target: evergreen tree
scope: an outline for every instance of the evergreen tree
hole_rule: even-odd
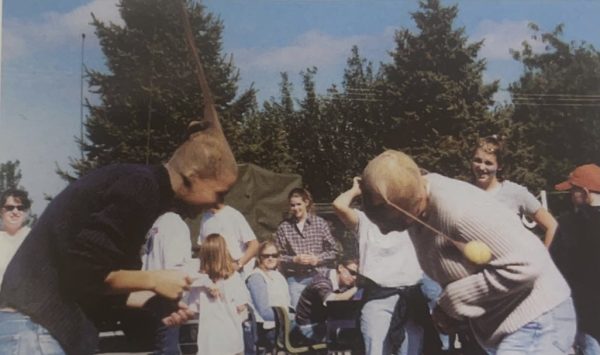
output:
[[[185,43],[178,0],[121,0],[118,5],[124,25],[106,24],[93,17],[93,23],[105,56],[108,72],[88,70],[90,89],[100,97],[100,103],[96,105],[88,103],[87,140],[81,143],[86,157],[72,164],[78,174],[96,166],[117,162],[159,163],[167,159],[181,141],[186,125],[202,113],[202,94],[193,75],[195,70],[189,49]],[[223,117],[222,123],[227,136],[237,136],[240,119],[254,102],[254,90],[250,89],[235,100],[238,77],[238,72],[231,59],[221,54],[223,23],[197,3],[187,0],[186,6],[196,44],[203,62],[218,109]]]
[[[19,167],[20,163],[18,159],[14,161],[8,161],[4,163],[0,163],[0,195],[5,191],[12,188],[23,189],[20,185],[20,181],[22,177],[21,171]]]
[[[281,73],[280,94],[279,100],[274,97],[264,103],[262,111],[254,110],[241,124],[239,140],[234,140],[238,143],[236,158],[240,161],[251,162],[267,169],[283,173],[295,173],[299,164],[290,153],[289,132],[284,125],[295,116],[292,95],[292,85],[289,81],[287,73]]]
[[[453,24],[458,12],[457,6],[443,7],[438,0],[420,1],[420,10],[412,14],[418,30],[415,34],[405,28],[395,33],[396,49],[392,52],[393,62],[383,66],[384,81],[381,87],[389,106],[391,122],[384,138],[384,147],[405,150],[414,157],[422,167],[451,176],[469,176],[468,164],[473,144],[481,130],[498,130],[488,109],[493,103],[492,97],[498,88],[498,83],[483,85],[482,76],[486,65],[485,60],[476,58],[483,42],[469,43],[463,28],[454,29]]]
[[[516,150],[528,149],[532,152],[529,158],[521,162],[523,168],[519,171],[522,180],[528,181],[532,185],[551,190],[553,185],[565,179],[569,172],[579,165],[587,163],[600,164],[600,79],[600,53],[592,46],[585,43],[572,42],[568,43],[561,39],[563,26],[559,25],[551,32],[541,33],[537,25],[531,23],[530,28],[534,31],[533,40],[540,39],[546,45],[544,51],[540,53],[534,52],[530,44],[525,42],[520,51],[513,51],[513,57],[523,64],[524,71],[519,80],[511,84],[509,88],[514,105],[513,123],[515,140],[520,144]]]
[[[368,161],[381,151],[382,143],[380,138],[385,128],[386,109],[376,89],[376,80],[374,76],[372,63],[360,56],[358,47],[353,45],[344,73],[341,90],[334,85],[329,90],[324,103],[321,117],[322,123],[320,133],[325,136],[323,140],[323,155],[325,159],[315,178],[325,183],[323,200],[330,201],[341,192],[346,190],[351,183],[352,177],[359,175]]]
[[[322,171],[324,156],[320,153],[323,151],[322,146],[324,136],[319,129],[321,125],[321,108],[322,104],[316,93],[314,78],[317,72],[317,68],[313,67],[301,72],[302,79],[305,96],[299,103],[299,109],[295,114],[285,116],[284,124],[288,131],[288,135],[291,155],[298,163],[298,169],[297,173],[303,176],[303,181],[315,196],[321,196],[326,195],[323,181],[327,178],[322,177],[320,182],[316,177],[317,173]]]
[[[360,173],[368,161],[382,149],[380,135],[385,129],[385,106],[375,90],[376,80],[374,76],[372,64],[360,56],[358,47],[354,46],[348,59],[341,88],[333,85],[329,88],[326,95],[317,95],[315,89],[316,68],[310,68],[301,73],[305,95],[304,99],[299,102],[297,114],[286,116],[291,151],[299,164],[299,169],[307,186],[318,201],[330,201],[347,188],[352,178]]]

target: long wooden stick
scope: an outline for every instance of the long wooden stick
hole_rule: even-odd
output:
[[[187,13],[186,0],[180,0],[180,13],[187,43],[191,53],[196,69],[196,76],[203,95],[204,107],[204,119],[210,124],[217,128],[221,128],[214,102],[214,98],[207,81],[205,73],[194,39],[189,18]]]

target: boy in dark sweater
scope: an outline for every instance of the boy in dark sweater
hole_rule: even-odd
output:
[[[157,295],[153,300],[178,300],[191,281],[183,272],[170,270],[141,271],[140,251],[145,235],[156,218],[167,210],[174,198],[192,207],[202,208],[210,207],[226,193],[237,178],[237,167],[233,155],[221,129],[213,105],[205,105],[205,124],[191,127],[197,129],[177,150],[165,166],[113,165],[93,171],[71,184],[52,200],[7,268],[0,292],[0,338],[9,340],[0,342],[0,353],[12,353],[18,348],[25,354],[65,354],[82,355],[95,353],[98,333],[91,321],[103,311],[101,305],[108,294],[134,295],[135,291],[152,292]],[[184,323],[191,315],[182,304],[172,303],[164,321],[168,325]]]

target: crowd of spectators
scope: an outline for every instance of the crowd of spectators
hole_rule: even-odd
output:
[[[198,238],[199,254],[193,259],[190,230],[184,220],[192,211],[183,203],[172,203],[147,232],[140,255],[141,271],[176,270],[187,275],[189,282],[174,298],[187,302],[179,308],[198,316],[197,353],[206,355],[255,354],[259,343],[266,350],[275,347],[276,319],[273,307],[283,307],[291,313],[293,340],[301,344],[327,342],[327,307],[329,302],[353,300],[362,304],[356,327],[364,342],[358,351],[367,354],[502,354],[525,348],[531,324],[536,324],[541,332],[531,354],[561,354],[574,350],[581,354],[600,354],[600,308],[595,298],[599,288],[593,281],[600,249],[600,166],[589,164],[578,167],[555,190],[570,192],[573,209],[556,220],[525,187],[501,178],[505,148],[502,139],[492,136],[480,139],[472,154],[472,185],[421,170],[403,152],[387,151],[373,160],[347,191],[342,192],[331,204],[337,217],[356,239],[358,255],[344,255],[326,220],[318,216],[309,190],[298,187],[288,193],[289,211],[273,235],[260,242],[241,212],[223,203],[222,193],[214,204],[203,210]],[[25,223],[31,203],[25,190],[9,189],[0,198],[2,229],[0,233],[0,284],[9,263],[31,230]],[[179,327],[186,317],[163,318],[164,312],[155,315],[153,346],[155,354],[180,354]],[[491,251],[491,261],[478,265],[461,253],[465,243],[481,240]],[[519,217],[525,216],[536,222],[543,234],[540,239],[524,227]],[[10,307],[2,310],[6,319],[16,313]],[[458,336],[461,349],[454,349],[454,335]]]

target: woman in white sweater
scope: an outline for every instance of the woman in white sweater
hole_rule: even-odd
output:
[[[9,263],[28,234],[30,229],[26,224],[31,202],[26,191],[15,189],[8,189],[0,197],[0,226],[2,226],[2,230],[0,230],[0,284],[1,286],[4,274]]]
[[[408,229],[423,270],[444,288],[433,314],[434,320],[440,328],[450,331],[461,321],[467,320],[481,345],[491,354],[566,354],[573,342],[575,331],[575,315],[568,285],[553,263],[544,245],[525,228],[517,217],[486,193],[470,184],[435,174],[421,175],[421,171],[411,158],[401,152],[389,150],[383,153],[371,161],[364,170],[362,180],[365,209],[369,218],[377,224],[383,232]],[[493,258],[482,265],[469,261],[462,252],[465,244],[475,239],[489,246]]]
[[[258,255],[258,265],[250,274],[247,279],[246,283],[249,289],[253,304],[257,312],[257,316],[258,320],[263,322],[264,329],[274,329],[274,314],[272,308],[274,306],[291,307],[291,302],[287,283],[283,275],[277,270],[279,263],[279,258],[280,254],[274,242],[267,241],[259,244]]]
[[[262,323],[262,331],[259,331],[259,336],[262,340],[274,345],[275,337],[275,317],[272,307],[274,306],[291,307],[291,302],[288,285],[284,276],[277,270],[279,263],[280,252],[274,242],[267,241],[260,244],[258,250],[258,265],[250,274],[246,280],[256,314],[257,322]]]

